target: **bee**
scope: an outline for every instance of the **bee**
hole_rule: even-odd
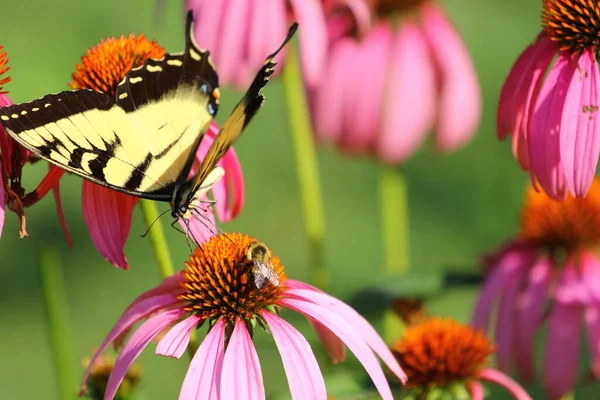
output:
[[[249,245],[246,255],[246,258],[252,262],[252,266],[251,271],[252,271],[254,284],[257,289],[261,289],[269,281],[274,286],[279,286],[279,278],[271,262],[271,253],[267,246],[261,242],[254,242]]]

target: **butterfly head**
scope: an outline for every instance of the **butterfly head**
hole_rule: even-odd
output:
[[[217,166],[209,173],[207,177],[199,186],[195,186],[191,180],[179,186],[174,190],[172,200],[172,211],[171,213],[174,218],[180,218],[189,219],[193,210],[201,203],[206,195],[219,180],[224,176],[224,172],[223,168]]]

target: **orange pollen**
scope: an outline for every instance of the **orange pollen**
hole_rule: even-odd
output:
[[[521,217],[521,238],[552,251],[559,250],[575,251],[600,245],[600,181],[595,178],[585,198],[574,198],[570,195],[562,202],[553,200],[542,192],[537,192],[532,188],[528,189]]]
[[[600,5],[597,0],[543,0],[543,9],[541,14],[542,26],[549,34],[553,40],[558,42],[561,50],[580,51],[592,47],[598,47],[600,44]]]
[[[235,233],[229,233],[215,236],[194,251],[189,260],[185,263],[186,269],[180,272],[185,280],[181,285],[185,292],[177,297],[188,304],[186,310],[196,313],[203,318],[223,318],[231,323],[238,318],[249,320],[266,308],[275,305],[285,292],[285,281],[287,277],[278,258],[271,255],[270,259],[273,268],[279,278],[279,285],[275,286],[269,282],[259,290],[255,287],[252,274],[253,262],[247,259],[246,254],[249,246],[257,240],[252,237]]]
[[[150,41],[141,33],[138,37],[131,34],[127,37],[122,35],[118,38],[110,38],[102,40],[97,46],[87,50],[86,54],[81,59],[81,64],[76,64],[76,70],[72,75],[73,80],[69,85],[74,89],[90,89],[107,93],[114,96],[117,86],[131,69],[141,66],[145,60],[151,58],[158,59],[164,56],[165,50],[154,41]]]
[[[422,323],[408,327],[403,338],[394,345],[392,350],[408,377],[408,386],[412,387],[423,386],[442,386],[466,379],[474,379],[482,368],[488,364],[488,358],[495,350],[488,339],[480,332],[450,319],[433,318]]]
[[[7,91],[3,91],[3,85],[7,84],[12,79],[8,76],[2,78],[2,75],[6,74],[10,68],[10,67],[6,66],[9,60],[7,57],[7,53],[3,50],[3,46],[1,44],[0,47],[0,95],[8,93]]]

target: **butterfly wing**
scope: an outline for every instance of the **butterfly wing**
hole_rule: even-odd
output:
[[[130,70],[117,88],[115,97],[89,90],[68,91],[49,95],[31,102],[0,108],[0,121],[10,135],[22,145],[46,160],[95,183],[136,196],[169,202],[176,183],[184,173],[218,108],[218,99],[215,95],[218,84],[218,78],[207,51],[199,49],[193,38],[193,19],[190,12],[186,29],[186,48],[182,54],[166,54],[162,59],[149,59],[141,67]]]

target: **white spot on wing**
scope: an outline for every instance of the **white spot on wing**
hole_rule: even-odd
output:
[[[147,70],[150,72],[158,72],[162,71],[162,67],[159,65],[155,66],[149,65],[147,65]]]
[[[197,53],[194,49],[190,49],[189,52],[190,56],[195,60],[197,61],[201,60],[201,58],[200,54]]]
[[[143,81],[143,78],[141,77],[133,77],[135,78],[131,78],[130,77],[129,82],[133,84],[138,83]]]
[[[16,119],[17,118],[20,116],[17,114],[12,114],[11,117]]]
[[[31,110],[34,112],[39,111],[39,108],[36,107]]]
[[[123,93],[119,95],[119,99],[124,99],[128,97],[128,96],[127,92],[123,92]]]
[[[167,64],[169,65],[176,66],[182,66],[182,61],[175,59],[170,59],[172,60],[167,60]]]
[[[5,121],[8,121],[10,118],[8,116],[2,115],[0,118]]]
[[[22,112],[21,110],[21,115],[27,115],[27,111],[23,110]]]

